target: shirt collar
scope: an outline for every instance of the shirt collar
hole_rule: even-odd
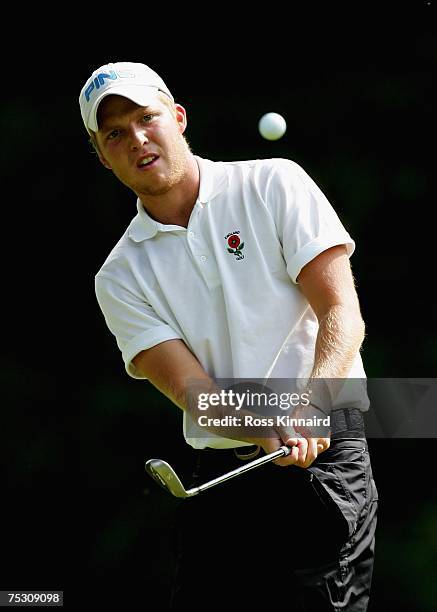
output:
[[[199,167],[200,177],[199,195],[196,204],[202,207],[225,190],[229,181],[226,165],[222,162],[214,162],[194,155]],[[150,217],[144,208],[139,198],[137,200],[137,209],[138,213],[131,222],[128,228],[128,235],[133,241],[138,242],[151,238],[156,235],[158,231],[168,231],[175,230],[178,226],[161,224]]]
[[[194,156],[198,164],[200,173],[200,183],[198,200],[201,204],[205,204],[210,201],[225,190],[229,183],[229,179],[227,169],[225,163],[221,162],[214,162],[210,160]]]

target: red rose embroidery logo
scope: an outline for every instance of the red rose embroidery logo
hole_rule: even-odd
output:
[[[228,248],[227,247],[228,252],[235,255],[237,260],[243,260],[244,256],[241,251],[244,249],[244,242],[241,242],[240,237],[237,235],[241,232],[235,231],[225,236],[225,240],[227,240]]]

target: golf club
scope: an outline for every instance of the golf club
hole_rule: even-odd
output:
[[[148,474],[169,493],[179,498],[186,498],[194,496],[214,486],[271,461],[277,458],[289,455],[293,448],[283,445],[278,450],[254,460],[235,469],[196,487],[186,490],[182,483],[173,469],[168,463],[160,459],[151,459],[146,462],[145,467]]]

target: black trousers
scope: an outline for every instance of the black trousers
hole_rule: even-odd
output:
[[[209,606],[261,605],[267,601],[273,606],[289,608],[296,612],[346,610],[350,612],[366,611],[368,604],[373,566],[378,495],[373,477],[366,439],[356,430],[345,430],[332,436],[331,447],[319,456],[309,468],[285,467],[267,464],[211,489],[198,496],[181,501],[176,532],[176,572],[172,597],[172,609],[199,609]],[[242,464],[233,450],[203,450],[193,452],[196,456],[195,474],[190,486],[195,486]]]

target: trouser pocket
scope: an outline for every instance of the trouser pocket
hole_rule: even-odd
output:
[[[314,462],[308,469],[314,478],[313,485],[327,505],[334,503],[347,523],[348,537],[352,536],[357,528],[360,516],[367,508],[369,503],[377,498],[377,491],[373,478],[366,440],[351,439],[337,441]]]

